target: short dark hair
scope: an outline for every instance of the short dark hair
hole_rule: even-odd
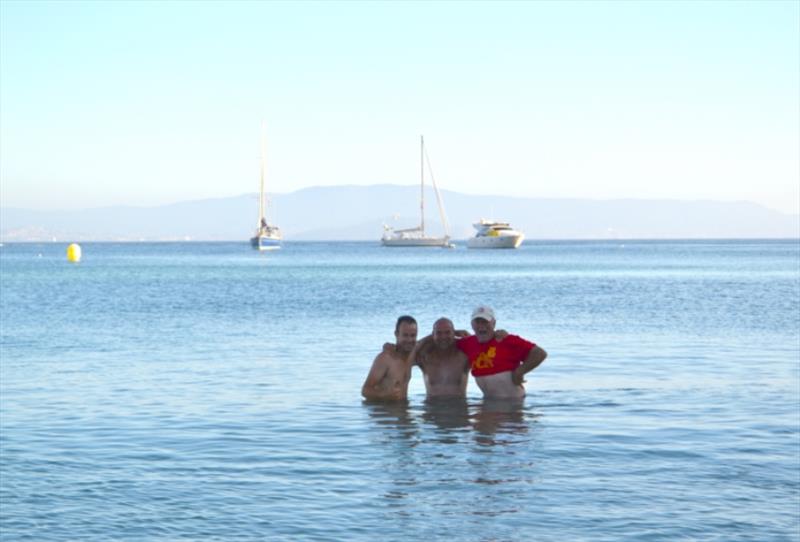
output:
[[[402,323],[412,324],[417,325],[417,322],[412,316],[408,315],[403,315],[398,318],[396,323],[395,332],[396,334],[399,330],[399,328]]]

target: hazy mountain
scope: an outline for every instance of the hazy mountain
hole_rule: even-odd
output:
[[[462,239],[472,235],[472,223],[482,217],[508,221],[525,232],[528,239],[689,238],[800,238],[800,216],[784,214],[749,202],[733,202],[623,199],[611,200],[519,198],[499,196],[480,196],[442,191],[453,239]],[[3,241],[86,240],[247,240],[256,226],[258,201],[255,193],[235,197],[184,202],[156,207],[108,207],[79,210],[36,211],[16,208],[0,208],[0,237]],[[268,210],[269,220],[282,228],[285,240],[378,240],[384,223],[397,227],[415,226],[419,219],[419,188],[414,186],[374,185],[357,186],[314,187],[272,196]],[[432,234],[442,230],[433,190],[426,191],[426,224]]]

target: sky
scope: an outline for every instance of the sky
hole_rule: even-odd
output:
[[[116,205],[151,206],[189,200],[234,196],[257,191],[263,123],[267,192],[286,193],[312,186],[419,183],[419,138],[423,133],[438,187],[465,193],[542,198],[657,198],[754,202],[785,213],[800,213],[800,1],[444,2],[288,2],[30,1],[0,0],[0,206],[39,209],[77,209]]]

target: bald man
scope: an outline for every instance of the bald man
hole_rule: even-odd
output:
[[[427,394],[427,398],[452,397],[465,397],[470,366],[466,355],[456,347],[456,332],[452,321],[446,318],[440,318],[433,325],[432,335],[421,340],[414,349],[409,357],[411,364],[419,367],[423,374]]]

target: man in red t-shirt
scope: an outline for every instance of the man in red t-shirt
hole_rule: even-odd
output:
[[[495,336],[495,315],[493,309],[487,306],[480,306],[472,312],[471,324],[475,334],[457,341],[456,346],[467,355],[476,381],[486,398],[522,398],[526,394],[523,385],[524,375],[539,366],[547,356],[546,352],[535,344],[515,335],[509,335],[499,341]]]

